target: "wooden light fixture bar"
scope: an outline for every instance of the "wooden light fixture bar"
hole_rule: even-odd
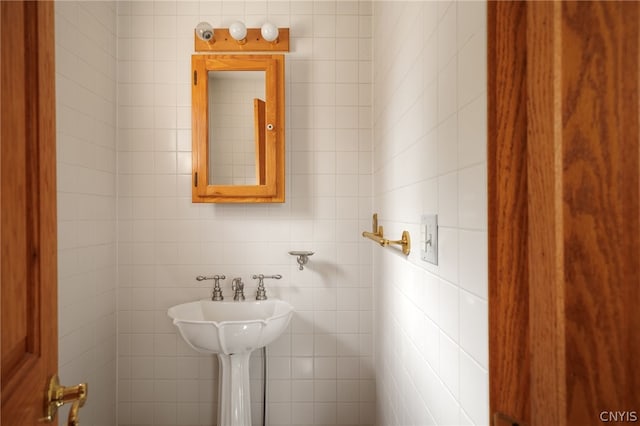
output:
[[[270,52],[289,52],[289,28],[278,28],[279,34],[277,41],[271,42],[267,41],[262,38],[260,28],[247,28],[247,35],[244,43],[241,43],[232,38],[227,28],[215,28],[213,38],[208,41],[201,40],[194,31],[195,52],[236,52],[240,51],[255,52],[267,51]]]

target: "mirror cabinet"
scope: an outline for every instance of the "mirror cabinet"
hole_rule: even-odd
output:
[[[228,55],[194,54],[192,58],[192,131],[193,142],[192,165],[192,201],[215,203],[273,203],[284,202],[285,183],[284,56],[280,54],[250,55]]]

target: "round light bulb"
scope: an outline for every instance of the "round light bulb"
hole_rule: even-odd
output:
[[[261,35],[263,39],[269,42],[273,42],[277,40],[279,35],[279,31],[277,27],[273,24],[269,22],[267,22],[261,26]]]
[[[205,22],[201,22],[196,26],[195,30],[197,35],[200,39],[204,41],[208,41],[212,40],[214,34],[213,33],[213,28],[209,23]]]
[[[229,32],[232,38],[236,40],[237,41],[242,41],[246,39],[247,31],[245,24],[239,21],[236,21],[229,26]]]

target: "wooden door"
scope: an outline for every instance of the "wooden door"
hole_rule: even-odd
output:
[[[513,421],[504,423],[493,417],[494,425],[527,423],[532,426],[580,426],[630,423],[640,420],[640,198],[639,53],[640,2],[565,1],[561,2],[491,2],[488,7],[489,119],[489,225],[490,399],[491,413],[503,413]]]
[[[1,361],[1,408],[0,421],[3,426],[36,425],[44,413],[44,396],[48,378],[57,371],[57,301],[55,132],[53,2],[11,2],[1,1],[0,5],[1,33],[1,98],[0,175],[1,289],[0,293]]]

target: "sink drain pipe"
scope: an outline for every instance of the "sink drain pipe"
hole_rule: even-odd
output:
[[[262,349],[263,361],[263,420],[262,425],[267,426],[267,350],[265,345]]]

